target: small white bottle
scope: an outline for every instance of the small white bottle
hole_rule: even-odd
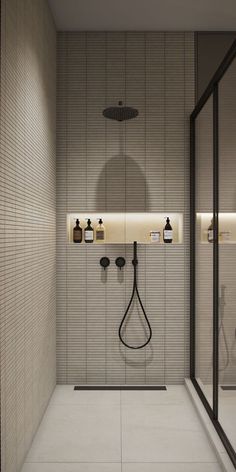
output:
[[[102,218],[100,218],[98,224],[96,228],[96,241],[97,243],[101,243],[105,242],[105,229]]]
[[[150,242],[153,243],[160,243],[160,237],[161,239],[160,231],[156,230],[151,230],[150,233]]]

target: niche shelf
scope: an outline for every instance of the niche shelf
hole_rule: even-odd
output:
[[[219,215],[219,244],[236,244],[236,212],[220,212]],[[203,244],[209,244],[207,237],[207,231],[212,219],[213,215],[211,212],[204,212],[202,213],[197,213],[197,220],[198,240]]]
[[[73,230],[77,217],[80,221],[80,224],[84,231],[86,224],[86,217],[91,219],[93,228],[95,229],[98,223],[98,219],[102,217],[106,232],[106,238],[105,243],[110,244],[129,244],[136,240],[139,243],[155,245],[159,245],[163,244],[163,229],[165,225],[165,222],[167,215],[170,219],[173,230],[173,244],[181,244],[183,241],[183,213],[138,212],[136,213],[122,212],[86,212],[82,211],[77,213],[69,213],[67,216],[67,232],[68,242],[77,245],[75,246],[88,245],[85,243],[77,244],[73,243]],[[158,230],[161,234],[161,243],[150,243],[150,230]],[[93,244],[100,245],[104,243],[94,241]]]

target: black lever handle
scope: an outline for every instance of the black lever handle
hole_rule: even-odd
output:
[[[107,257],[102,257],[100,260],[100,264],[104,269],[105,270],[110,264],[110,259]]]
[[[124,267],[126,262],[124,258],[122,257],[117,257],[115,262],[117,267],[121,270],[122,267]]]

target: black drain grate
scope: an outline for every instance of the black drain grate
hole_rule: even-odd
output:
[[[119,386],[115,385],[110,386],[98,385],[79,385],[81,386],[76,386],[75,385],[74,390],[141,390],[145,391],[146,390],[150,390],[165,391],[167,390],[166,386],[151,386],[153,385],[147,386],[141,386],[129,385]]]

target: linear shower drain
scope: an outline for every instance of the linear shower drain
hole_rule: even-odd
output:
[[[166,386],[140,385],[142,386],[138,385],[137,386],[133,385],[120,385],[122,386],[114,385],[109,385],[111,386],[105,385],[82,385],[78,386],[74,386],[74,390],[144,390],[142,391],[149,390],[165,391],[167,390]]]

